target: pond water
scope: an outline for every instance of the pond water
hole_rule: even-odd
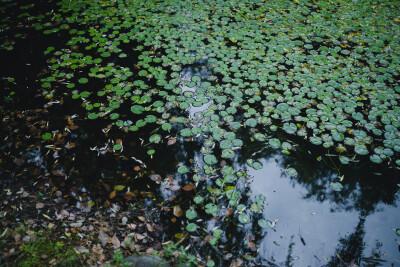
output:
[[[5,90],[1,96],[7,109],[36,109],[46,106],[48,111],[42,119],[48,122],[37,135],[43,147],[25,152],[17,151],[30,163],[44,169],[55,168],[68,177],[66,185],[90,196],[86,201],[107,198],[113,186],[120,185],[140,191],[149,209],[162,204],[160,220],[165,230],[162,242],[172,240],[191,246],[191,252],[211,256],[209,263],[225,266],[235,259],[245,259],[251,264],[267,266],[345,266],[353,263],[360,266],[400,266],[399,240],[395,230],[400,226],[399,176],[400,126],[397,50],[398,39],[388,39],[380,25],[378,31],[352,32],[360,27],[357,20],[346,20],[349,29],[332,23],[330,32],[322,32],[327,27],[319,14],[337,15],[331,8],[306,2],[299,15],[296,3],[276,1],[267,12],[263,1],[253,1],[253,6],[240,1],[233,2],[215,1],[215,7],[207,2],[187,2],[190,8],[173,1],[165,1],[152,5],[144,1],[114,1],[102,4],[61,1],[46,16],[61,7],[57,22],[42,25],[39,6],[32,9],[37,16],[23,22],[38,21],[30,30],[7,28],[7,42],[16,33],[23,32],[23,38],[14,44],[13,52],[2,51]],[[344,5],[346,17],[357,18],[364,7]],[[77,126],[61,141],[52,136],[64,130],[65,124]],[[395,13],[389,13],[389,2],[382,16],[388,23],[397,24]],[[10,3],[11,26],[19,17],[20,8]],[[376,38],[384,40],[366,48],[365,43]],[[299,19],[306,24],[288,31]],[[315,28],[310,28],[310,19],[315,21]],[[64,148],[72,142],[75,148]],[[287,13],[281,13],[283,4]],[[36,95],[44,95],[31,100]]]
[[[310,184],[303,181],[308,179],[304,177],[298,179],[291,178],[284,173],[280,164],[281,157],[277,156],[262,161],[265,167],[261,170],[249,172],[255,177],[251,186],[253,194],[262,193],[267,197],[267,205],[264,212],[265,217],[272,219],[279,219],[273,231],[269,231],[261,242],[260,247],[260,253],[262,258],[279,266],[321,266],[327,264],[325,257],[330,261],[330,267],[342,263],[336,253],[346,262],[353,262],[361,266],[396,266],[400,264],[399,250],[393,234],[393,229],[398,224],[400,211],[398,195],[389,203],[373,192],[378,192],[383,182],[390,182],[391,177],[374,175],[362,170],[353,176],[345,175],[346,179],[354,180],[361,179],[371,179],[368,184],[357,185],[350,195],[341,197],[339,192],[340,203],[335,202],[332,190],[328,188],[329,173],[320,177],[318,184]],[[300,175],[313,176],[313,165],[306,165],[311,171]],[[369,194],[361,193],[365,190],[369,190]],[[322,185],[326,186],[318,189]]]

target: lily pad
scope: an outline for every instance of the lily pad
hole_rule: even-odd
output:
[[[190,169],[186,166],[180,166],[177,171],[178,173],[183,174],[187,173],[189,170]]]
[[[245,224],[250,223],[251,220],[249,215],[247,213],[243,212],[244,213],[239,214],[238,218],[240,223]]]
[[[186,226],[186,230],[189,232],[195,232],[197,229],[197,225],[194,223],[190,223]]]
[[[276,138],[273,138],[269,140],[269,145],[273,148],[278,148],[282,145],[281,144],[280,140]]]
[[[186,217],[189,219],[193,219],[197,217],[197,212],[194,210],[190,209],[186,211]]]
[[[339,182],[332,182],[331,181],[330,186],[334,191],[341,191],[343,189],[343,185]]]
[[[208,154],[210,155],[205,155],[203,159],[206,164],[211,165],[215,164],[219,161],[217,159],[214,155]]]

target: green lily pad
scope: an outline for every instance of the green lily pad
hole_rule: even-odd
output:
[[[341,191],[343,189],[343,185],[339,182],[332,182],[331,181],[330,186],[334,191]]]
[[[162,129],[165,131],[170,131],[172,129],[172,125],[169,123],[165,123],[162,125]]]
[[[131,107],[131,112],[133,112],[135,114],[142,114],[144,111],[145,110],[143,106],[137,105],[135,105]]]
[[[281,144],[280,140],[276,138],[273,138],[269,140],[269,145],[273,148],[278,148],[282,145]]]
[[[378,155],[374,154],[370,156],[370,160],[374,163],[378,164],[382,163],[382,158]]]
[[[178,173],[183,174],[187,173],[189,170],[187,166],[180,166],[177,171]]]
[[[197,212],[194,210],[189,209],[189,210],[186,211],[186,216],[189,220],[192,219],[196,218],[197,216]]]
[[[259,221],[258,219],[258,224],[260,227],[265,229],[269,227],[269,226],[268,222],[264,219],[260,219]]]
[[[189,223],[186,227],[186,230],[189,232],[195,232],[197,229],[197,225],[193,223]]]
[[[218,210],[218,206],[216,206],[216,205],[212,203],[208,203],[205,207],[206,208],[205,211],[206,213],[211,214],[216,214],[216,213]]]
[[[360,155],[367,155],[369,153],[367,148],[365,146],[361,145],[356,145],[354,149],[355,153],[359,154]]]
[[[290,176],[295,177],[299,174],[298,173],[294,168],[288,168],[286,171]]]
[[[243,212],[244,213],[239,214],[238,218],[240,223],[245,224],[250,223],[251,220],[249,215],[247,213]]]
[[[157,134],[153,134],[155,135],[150,136],[149,140],[151,144],[152,143],[160,143],[161,140],[161,136]]]
[[[187,128],[185,128],[180,131],[181,136],[186,137],[191,136],[192,134],[192,133],[191,129]]]
[[[211,165],[216,164],[218,162],[217,158],[213,155],[209,155],[211,154],[204,156],[204,158],[203,159],[206,164]]]

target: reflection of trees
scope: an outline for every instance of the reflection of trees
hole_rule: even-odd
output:
[[[340,165],[337,157],[330,158],[325,155],[326,151],[319,146],[315,146],[302,140],[297,140],[296,151],[292,151],[290,155],[286,155],[275,149],[268,148],[260,142],[245,142],[247,149],[237,151],[238,155],[234,163],[237,168],[246,165],[246,160],[250,158],[254,159],[263,158],[267,160],[275,158],[283,170],[289,167],[295,168],[298,173],[297,177],[289,177],[294,184],[299,183],[309,191],[304,198],[313,198],[321,202],[326,201],[330,201],[337,204],[336,210],[357,210],[364,216],[373,212],[377,204],[381,203],[390,204],[394,204],[394,198],[399,178],[395,170],[379,166],[373,166],[366,160],[346,165]],[[335,192],[329,188],[330,181],[338,181],[339,174],[337,170],[336,166],[340,167],[340,176],[344,175],[343,186],[343,190],[339,192]],[[238,134],[242,140],[249,140],[250,136],[249,131],[240,131]],[[279,133],[273,133],[278,138],[282,138]],[[322,160],[318,161],[317,157],[321,155]]]
[[[379,250],[380,243],[378,242],[370,257],[363,257],[364,248],[364,244],[363,240],[365,233],[364,227],[365,219],[362,217],[360,217],[359,222],[354,232],[347,236],[339,240],[340,243],[336,249],[335,255],[332,255],[327,266],[337,266],[341,267],[350,266],[381,266],[380,262],[381,263],[385,261],[381,259],[381,254]]]
[[[360,218],[359,222],[354,232],[348,236],[339,240],[340,244],[339,244],[335,255],[331,257],[328,266],[347,266],[351,263],[355,263],[359,265],[360,263],[364,248],[364,244],[363,240],[365,233],[364,226],[365,218]]]

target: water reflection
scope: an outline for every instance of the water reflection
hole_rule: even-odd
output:
[[[261,160],[264,165],[262,170],[250,170],[250,174],[254,176],[254,181],[251,185],[253,195],[260,193],[267,197],[268,204],[264,212],[265,217],[271,219],[278,218],[279,220],[274,231],[269,230],[260,245],[260,256],[280,266],[319,266],[328,264],[330,266],[347,266],[352,262],[357,264],[370,266],[370,263],[387,265],[400,263],[400,256],[394,240],[395,236],[392,228],[396,228],[400,220],[399,200],[394,197],[393,190],[397,188],[393,177],[384,175],[378,176],[371,174],[367,168],[361,169],[356,172],[350,169],[343,172],[347,179],[343,182],[345,189],[341,192],[335,192],[329,188],[329,183],[336,174],[321,163],[303,164],[311,158],[304,155],[298,158],[296,168],[300,174],[295,178],[289,177],[282,172],[288,165],[287,157],[279,154]],[[381,192],[388,188],[392,189],[385,193]],[[290,166],[296,163],[290,160]],[[262,261],[267,265],[267,260]]]

